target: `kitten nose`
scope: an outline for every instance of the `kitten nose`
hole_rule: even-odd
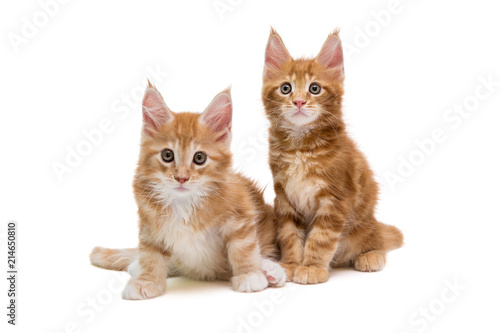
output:
[[[306,101],[302,99],[297,99],[293,102],[299,109],[303,106],[302,105],[306,104]]]
[[[189,177],[179,177],[175,176],[174,178],[181,184],[182,184],[188,181],[189,179]]]

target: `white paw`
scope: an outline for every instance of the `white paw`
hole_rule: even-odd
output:
[[[237,276],[231,278],[233,289],[240,292],[251,292],[260,291],[264,289],[268,286],[268,282],[266,276],[261,272],[254,272],[250,273],[244,274]]]
[[[122,293],[122,298],[129,300],[140,300],[147,299],[159,296],[163,294],[165,290],[165,286],[159,286],[150,281],[140,280],[134,279],[136,278],[131,278]]]
[[[139,276],[141,272],[141,268],[139,264],[139,260],[135,259],[129,266],[128,269],[127,268],[129,274],[133,277],[137,277]]]
[[[270,286],[277,287],[281,287],[285,285],[286,281],[286,273],[284,269],[279,264],[268,259],[263,259],[262,264],[262,268],[265,274]]]

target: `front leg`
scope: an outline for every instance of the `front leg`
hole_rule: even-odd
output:
[[[262,259],[257,238],[255,218],[253,217],[243,217],[237,221],[228,221],[224,235],[227,245],[228,260],[231,267],[233,276],[231,279],[233,289],[242,292],[253,292],[265,289],[268,285],[267,279],[262,270]]]
[[[126,299],[135,300],[147,299],[162,295],[166,289],[167,267],[168,261],[170,257],[170,252],[160,250],[156,247],[149,244],[141,243],[139,246],[139,257],[138,262],[134,262],[129,269],[134,265],[134,271],[127,285],[122,293],[122,298]]]
[[[342,204],[338,202],[334,205],[333,201],[327,198],[319,199],[319,203],[315,218],[312,222],[310,231],[305,244],[304,253],[304,258],[302,262],[302,266],[296,268],[294,274],[293,281],[300,284],[313,284],[327,282],[329,275],[328,268],[337,248],[339,238],[345,223],[346,216],[343,212],[344,210]]]
[[[287,279],[288,281],[292,280],[296,267],[302,263],[304,255],[304,229],[299,227],[299,225],[295,210],[288,199],[282,185],[279,183],[275,183],[275,191],[276,195],[274,209],[275,207],[275,221],[277,228],[277,239],[281,252],[281,264],[287,273]]]

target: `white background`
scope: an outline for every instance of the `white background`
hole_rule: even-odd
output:
[[[6,271],[5,235],[7,220],[19,221],[18,327],[6,325],[7,279],[0,284],[1,326],[11,332],[350,332],[444,332],[499,331],[498,247],[499,219],[499,127],[500,86],[484,87],[481,78],[500,82],[499,18],[493,0],[457,1],[401,0],[395,11],[389,0],[349,1],[308,1],[220,0],[231,8],[219,16],[213,1],[71,1],[56,8],[46,22],[39,1],[2,1],[0,9],[1,34],[0,89],[0,174],[1,268]],[[121,300],[120,293],[128,274],[102,270],[89,265],[88,255],[93,246],[132,247],[137,244],[137,218],[131,183],[137,159],[141,119],[138,97],[132,97],[131,107],[124,101],[132,94],[141,94],[147,76],[154,80],[172,111],[202,111],[215,95],[231,83],[234,103],[233,148],[238,168],[267,187],[266,200],[273,202],[272,181],[267,165],[266,122],[260,97],[264,50],[271,25],[280,33],[293,56],[315,56],[328,34],[340,26],[346,60],[346,91],[344,108],[348,129],[370,161],[382,188],[377,214],[381,221],[399,226],[406,236],[406,246],[389,254],[385,271],[368,274],[346,269],[333,271],[327,284],[308,286],[286,285],[283,289],[250,294],[235,293],[226,283],[171,279],[165,295],[153,300],[135,302]],[[86,144],[84,132],[96,130],[104,119],[113,125],[79,162],[59,179],[53,167],[55,162],[65,164],[69,150]],[[15,48],[11,42],[12,36],[23,36],[23,27],[34,19],[40,27]],[[426,156],[415,142],[429,140],[436,129],[444,133],[445,139],[428,146]],[[471,110],[464,119],[446,110],[465,104]],[[401,159],[417,162],[410,169],[401,170]],[[378,24],[373,13],[393,11]],[[397,175],[400,167],[399,182],[391,185],[386,176]],[[156,78],[150,74],[152,68],[164,73]],[[449,290],[449,284],[460,284],[459,290]],[[430,308],[428,318],[419,313]]]

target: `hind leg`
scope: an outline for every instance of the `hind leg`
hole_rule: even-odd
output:
[[[366,272],[376,272],[382,270],[385,264],[386,256],[384,251],[373,250],[359,255],[354,261],[354,268],[359,271]]]
[[[401,246],[402,242],[402,233],[395,227],[383,224],[377,221],[373,216],[370,216],[361,223],[359,223],[358,227],[346,237],[344,246],[345,255],[342,260],[351,264],[356,270],[364,272],[374,272],[382,270],[385,265],[386,259],[386,253],[390,250]]]

